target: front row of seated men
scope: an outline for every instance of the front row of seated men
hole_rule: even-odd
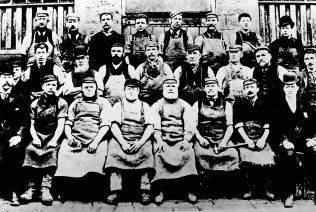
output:
[[[144,204],[149,204],[151,200],[151,184],[157,185],[154,201],[159,204],[164,201],[167,183],[174,179],[183,182],[183,189],[189,202],[193,203],[197,202],[198,182],[198,175],[210,171],[228,171],[242,169],[248,182],[243,198],[248,199],[252,197],[253,190],[258,181],[258,171],[265,171],[265,194],[267,198],[274,199],[274,195],[271,191],[269,170],[275,163],[275,152],[280,158],[280,168],[284,185],[285,207],[292,207],[297,175],[296,151],[304,152],[308,158],[306,168],[316,163],[316,149],[314,135],[313,122],[301,99],[297,98],[299,80],[295,73],[285,73],[283,79],[283,88],[285,95],[276,104],[276,110],[270,110],[258,96],[259,89],[257,81],[251,78],[243,82],[245,98],[236,99],[234,106],[221,95],[218,81],[214,78],[205,79],[204,88],[206,96],[191,107],[188,103],[178,97],[178,81],[173,78],[166,78],[163,82],[163,97],[151,106],[139,100],[140,82],[136,79],[127,79],[124,84],[124,99],[114,104],[113,109],[108,100],[98,95],[97,83],[93,77],[83,78],[81,85],[81,96],[71,103],[68,110],[67,102],[56,95],[58,78],[50,73],[42,78],[42,94],[29,105],[25,95],[13,91],[13,68],[11,64],[1,66],[0,83],[1,96],[0,101],[1,118],[0,133],[0,162],[5,184],[12,199],[12,205],[19,205],[21,201],[28,202],[33,201],[40,188],[40,197],[43,204],[49,205],[53,203],[51,189],[53,177],[81,178],[88,173],[99,173],[110,177],[110,192],[107,198],[108,204],[115,204],[120,200],[123,181],[136,173],[140,183],[140,201]],[[26,190],[22,191],[19,185],[21,181],[22,165],[27,174],[28,185]],[[312,189],[315,189],[315,175],[311,179]],[[234,129],[237,139],[232,141]],[[111,137],[105,137],[109,132],[113,133]],[[241,146],[239,151],[235,148]]]

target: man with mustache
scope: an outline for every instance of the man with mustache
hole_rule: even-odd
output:
[[[25,139],[29,120],[28,115],[29,114],[28,109],[29,105],[22,93],[17,93],[13,92],[13,69],[12,64],[8,63],[0,64],[0,141],[0,150],[1,190],[6,192],[11,201],[11,205],[17,206],[20,205],[19,200],[18,192],[21,188],[21,171],[26,143],[24,142],[28,139]]]
[[[207,64],[200,62],[201,54],[201,48],[197,45],[189,44],[187,51],[187,62],[184,63],[175,70],[174,75],[176,80],[179,81],[179,97],[188,102],[191,106],[202,97],[202,90],[204,83],[205,78],[215,78],[213,71]]]
[[[199,36],[195,39],[195,44],[199,46],[202,51],[202,55],[201,62],[206,64],[210,66],[216,75],[219,68],[223,66],[228,64],[228,57],[226,51],[228,51],[229,41],[227,37],[222,33],[218,31],[218,15],[212,12],[206,13],[206,21],[205,25],[207,26],[207,31]]]
[[[179,185],[183,185],[181,191],[184,191],[188,201],[192,203],[197,203],[197,198],[196,193],[198,186],[197,172],[195,164],[195,158],[192,140],[195,130],[195,121],[191,106],[183,100],[178,98],[178,82],[173,78],[166,78],[163,83],[163,98],[157,101],[152,107],[154,115],[154,136],[155,140],[154,147],[155,167],[156,173],[152,181],[156,188],[156,192],[155,203],[160,204],[164,201],[167,184],[174,185],[174,183],[179,183]]]
[[[162,51],[164,62],[165,62],[170,66],[173,71],[180,65],[181,65],[184,60],[185,62],[185,55],[187,48],[189,44],[193,44],[193,40],[191,34],[183,29],[181,28],[183,20],[183,16],[181,12],[171,12],[170,15],[170,29],[169,29],[165,32],[160,34],[159,39],[159,46],[161,51]]]
[[[247,97],[238,99],[236,101],[233,108],[233,118],[238,135],[237,139],[242,143],[246,143],[248,147],[240,147],[240,153],[241,161],[239,165],[245,177],[245,190],[243,196],[244,199],[250,199],[253,195],[255,186],[260,185],[260,181],[263,180],[264,184],[264,195],[269,200],[274,200],[274,195],[271,191],[271,169],[275,164],[274,157],[274,153],[271,148],[269,142],[271,141],[270,137],[270,124],[271,120],[270,116],[271,114],[267,109],[266,103],[257,95],[259,91],[258,82],[254,79],[246,79],[243,83],[244,91]]]
[[[158,99],[162,98],[162,85],[164,80],[169,77],[174,77],[171,68],[165,63],[160,60],[158,56],[159,54],[159,48],[157,43],[153,41],[150,42],[145,45],[145,53],[147,57],[146,61],[138,66],[136,70],[137,79],[141,80],[140,95],[139,99],[149,104],[150,106],[155,103]]]
[[[238,44],[236,45],[241,45],[243,48],[243,56],[241,59],[241,63],[245,66],[247,66],[251,68],[255,66],[256,62],[253,51],[254,52],[255,48],[263,44],[263,42],[262,37],[258,34],[254,32],[251,31],[252,21],[250,14],[246,13],[241,13],[238,17],[239,24],[241,29],[234,34],[230,38],[232,45]]]
[[[117,102],[124,98],[124,84],[126,80],[132,78],[136,78],[136,75],[134,67],[126,63],[124,59],[124,46],[119,43],[114,43],[111,48],[111,60],[106,63],[105,65],[101,66],[99,70],[96,74],[96,79],[99,93],[104,97],[110,102],[112,106]]]
[[[30,89],[28,83],[27,83],[22,80],[23,72],[25,71],[23,63],[22,58],[17,58],[12,61],[13,69],[13,89],[12,87],[13,92],[22,94],[27,98],[29,99],[30,95]]]
[[[98,71],[100,67],[111,61],[111,48],[115,43],[119,43],[123,45],[123,47],[125,43],[125,39],[123,35],[119,34],[111,28],[114,24],[114,17],[112,12],[107,11],[99,14],[100,20],[100,24],[101,22],[103,30],[99,32],[91,37],[90,43],[89,54],[89,62],[90,68],[95,70]]]
[[[63,66],[67,73],[68,72],[69,72],[71,68],[73,60],[74,51],[75,47],[79,45],[83,45],[86,46],[86,36],[79,32],[80,18],[77,13],[68,13],[66,17],[66,27],[68,28],[68,32],[61,37],[62,41],[60,45],[61,57]]]
[[[59,47],[61,40],[59,36],[53,31],[52,30],[47,28],[47,25],[49,21],[49,15],[48,11],[44,10],[38,10],[35,17],[35,30],[34,30],[30,33],[26,34],[24,38],[20,48],[20,52],[23,57],[27,63],[33,64],[35,61],[35,45],[39,43],[45,43],[48,47],[48,54],[49,58],[53,60],[55,64],[61,66],[60,53],[60,47]]]

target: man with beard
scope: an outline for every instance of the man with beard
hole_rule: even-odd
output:
[[[178,82],[172,78],[167,78],[163,84],[163,98],[157,101],[152,107],[154,115],[154,136],[155,140],[154,147],[155,167],[156,173],[152,182],[156,185],[157,193],[155,200],[156,204],[161,204],[164,200],[167,184],[173,185],[178,182],[181,185],[186,185],[181,187],[185,193],[186,197],[190,203],[196,203],[197,200],[196,191],[198,187],[197,171],[195,164],[195,155],[192,145],[192,137],[194,136],[195,128],[195,120],[193,115],[191,106],[183,100],[178,98]]]
[[[90,68],[95,70],[99,70],[100,67],[104,65],[109,61],[111,61],[111,48],[115,43],[119,43],[123,45],[123,47],[125,43],[125,39],[124,36],[119,34],[111,28],[113,27],[114,21],[113,13],[109,12],[104,12],[100,14],[99,13],[101,23],[103,28],[103,30],[92,36],[90,41],[89,56],[89,62]]]
[[[12,92],[13,82],[13,68],[11,64],[1,64],[0,69],[0,141],[0,157],[1,181],[1,191],[7,191],[11,199],[11,205],[17,206],[20,204],[17,193],[21,188],[21,182],[23,179],[21,173],[21,168],[23,161],[25,146],[25,139],[22,138],[27,135],[26,133],[28,122],[28,107],[27,102],[22,94]]]
[[[201,55],[201,51],[198,45],[189,44],[187,51],[187,62],[177,68],[174,73],[175,78],[179,83],[179,97],[187,102],[192,105],[201,98],[203,85],[206,78],[215,78],[213,71],[206,63],[202,64],[200,61]]]
[[[232,45],[236,45],[234,44],[241,45],[243,48],[243,56],[241,59],[241,64],[242,64],[251,68],[255,66],[256,65],[256,61],[254,55],[254,50],[259,46],[263,44],[263,42],[262,37],[258,34],[254,32],[251,31],[252,20],[250,15],[247,13],[243,13],[239,15],[238,19],[240,27],[240,30],[235,33],[235,34],[230,37]]]
[[[274,157],[274,153],[271,149],[269,142],[272,141],[270,135],[270,124],[271,120],[270,116],[271,114],[267,109],[266,105],[258,95],[259,88],[256,79],[248,79],[243,82],[244,90],[246,96],[245,98],[237,99],[232,110],[234,111],[233,119],[235,123],[235,127],[238,132],[238,137],[241,143],[246,143],[248,147],[240,147],[240,159],[241,157],[240,167],[245,177],[245,190],[243,196],[244,199],[250,199],[254,193],[255,186],[264,184],[264,195],[269,200],[274,200],[274,195],[271,191],[271,170],[275,164]]]
[[[63,95],[65,100],[70,104],[76,99],[80,97],[82,92],[81,87],[82,80],[86,77],[91,76],[89,77],[94,77],[95,75],[95,71],[89,68],[88,60],[87,55],[87,50],[85,46],[81,45],[77,45],[74,50],[74,66],[71,72],[67,73],[65,79],[65,81],[63,89]]]
[[[226,97],[229,102],[233,104],[236,98],[243,96],[243,82],[245,79],[252,78],[252,72],[250,68],[246,66],[243,66],[240,62],[240,60],[242,56],[242,46],[238,45],[234,45],[236,46],[230,46],[229,49],[229,64],[226,66],[220,68],[216,75],[216,77],[223,92],[224,97]]]
[[[27,63],[32,64],[35,62],[35,48],[36,44],[40,43],[44,43],[48,46],[48,50],[47,50],[49,58],[53,60],[55,64],[61,66],[59,45],[61,41],[60,42],[60,37],[54,32],[50,29],[46,28],[49,21],[49,13],[45,10],[40,10],[36,12],[35,21],[35,30],[34,30],[30,33],[26,34],[25,38],[24,38],[20,48],[20,52],[23,57]]]
[[[35,63],[31,66],[23,73],[23,78],[22,76],[23,81],[27,82],[30,87],[31,97],[32,99],[36,98],[40,96],[42,92],[41,86],[42,78],[46,75],[54,75],[57,77],[58,81],[58,89],[55,96],[59,96],[62,92],[62,87],[64,83],[64,78],[65,76],[63,71],[59,66],[55,65],[52,61],[48,59],[49,51],[48,53],[49,47],[44,43],[39,43],[34,46],[35,55],[35,59],[36,59]]]
[[[23,66],[24,68],[22,59],[19,58],[12,61],[13,71],[13,85],[12,92],[17,93],[21,93],[24,97],[29,99],[30,95],[30,91],[29,86],[27,83],[22,80],[23,72],[24,72],[23,68]]]
[[[136,68],[142,63],[146,61],[145,47],[146,45],[149,41],[153,41],[157,42],[157,40],[155,36],[147,32],[146,29],[148,26],[148,19],[146,15],[144,14],[137,14],[135,20],[135,27],[137,31],[136,33],[129,36],[126,43],[125,52],[127,62]]]
[[[137,79],[140,79],[141,82],[140,95],[139,99],[151,105],[157,101],[158,99],[162,98],[162,87],[163,81],[167,78],[172,78],[173,74],[171,68],[167,64],[158,59],[159,52],[159,48],[156,42],[150,41],[145,47],[145,53],[147,57],[146,61],[138,66],[136,70]]]
[[[140,202],[145,205],[150,204],[150,187],[151,189],[150,179],[154,172],[154,159],[152,151],[152,141],[150,138],[153,132],[153,116],[150,108],[148,104],[138,99],[140,82],[135,79],[130,79],[125,81],[124,89],[125,99],[115,104],[112,110],[112,124],[111,128],[114,138],[110,140],[108,150],[108,155],[105,167],[105,170],[109,172],[110,178],[110,194],[107,199],[108,204],[116,204],[120,198],[123,186],[132,175],[137,176],[137,181],[140,186]]]
[[[124,84],[126,80],[132,78],[136,78],[135,70],[133,66],[127,64],[124,59],[124,46],[119,43],[114,43],[111,48],[111,60],[104,65],[100,67],[99,71],[96,74],[96,79],[98,87],[99,93],[104,97],[110,102],[112,106],[117,102],[124,98]]]
[[[204,33],[198,36],[195,40],[195,44],[199,46],[200,47],[202,51],[202,55],[201,62],[206,64],[210,66],[214,72],[216,74],[219,68],[223,66],[228,64],[228,57],[226,53],[227,49],[228,51],[229,42],[228,38],[222,33],[217,30],[218,22],[218,15],[214,13],[210,12],[206,14],[206,21],[207,31]]]
[[[170,66],[173,71],[180,65],[181,65],[185,58],[186,51],[189,44],[193,44],[193,40],[191,34],[183,29],[181,28],[183,20],[183,16],[181,12],[173,12],[171,13],[170,14],[170,22],[171,24],[170,29],[163,33],[159,35],[159,46],[161,51],[162,51],[164,62],[165,62]]]
[[[75,13],[68,13],[66,17],[66,26],[68,29],[68,33],[65,34],[61,37],[62,41],[60,45],[61,57],[63,66],[67,73],[68,72],[72,69],[71,68],[73,60],[74,50],[76,46],[81,45],[86,45],[85,40],[86,38],[87,37],[79,32],[80,17]]]

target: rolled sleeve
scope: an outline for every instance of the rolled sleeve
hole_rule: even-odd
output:
[[[59,112],[57,116],[58,120],[60,118],[67,118],[68,116],[68,106],[67,102],[63,99],[59,99],[58,106]]]
[[[203,52],[202,46],[203,48],[203,37],[204,36],[200,35],[196,37],[195,41],[195,45],[198,45],[201,49]]]
[[[100,114],[101,122],[100,127],[107,126],[111,127],[111,115],[112,109],[111,105],[108,100],[104,99],[105,98],[100,98],[101,100],[100,102],[101,106],[101,110]]]
[[[65,121],[65,125],[73,126],[73,123],[75,119],[75,109],[78,102],[78,99],[74,101],[70,106],[68,112],[68,118],[66,122]]]
[[[154,103],[151,108],[153,116],[154,129],[154,133],[159,135],[160,136],[162,135],[161,130],[161,120],[160,111],[161,105],[161,101],[157,101],[159,102]]]
[[[125,48],[124,54],[125,53],[127,55],[132,54],[131,49],[132,39],[132,35],[131,35],[129,36],[128,37],[126,41]]]
[[[195,122],[193,112],[191,106],[186,102],[182,100],[182,102],[181,100],[184,110],[183,114],[184,128],[184,139],[190,141],[192,138],[194,134],[195,128]]]
[[[152,110],[148,104],[144,102],[143,101],[144,113],[144,119],[145,123],[143,124],[148,125],[154,125],[154,116]]]
[[[95,73],[95,77],[98,88],[100,90],[104,91],[104,79],[106,75],[107,70],[105,65],[104,65],[100,67],[98,72]]]
[[[54,66],[54,74],[57,78],[60,85],[63,85],[65,82],[65,73],[59,66],[55,65]]]
[[[117,102],[117,104],[116,102],[112,109],[111,117],[111,121],[112,125],[113,123],[117,123],[117,124],[121,125],[122,120],[121,117],[122,110],[121,106],[121,102]]]
[[[232,103],[226,102],[225,110],[226,118],[226,124],[227,126],[232,125],[233,125],[233,108],[231,104]]]
[[[38,99],[37,99],[33,101],[30,106],[30,119],[34,120],[36,117],[35,118],[36,114],[36,110],[38,101]]]

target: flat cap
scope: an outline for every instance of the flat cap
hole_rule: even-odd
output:
[[[13,75],[13,67],[11,63],[5,62],[7,63],[4,63],[0,64],[0,75]]]
[[[151,47],[155,47],[159,48],[159,44],[155,41],[149,41],[149,42],[145,44],[145,48],[149,46]]]
[[[85,46],[83,45],[77,45],[74,50],[74,58],[81,57],[87,55],[87,50]]]
[[[218,17],[218,15],[217,14],[212,12],[208,12],[206,15],[206,18],[213,17],[219,18]]]
[[[78,14],[76,13],[68,13],[66,17],[66,20],[71,19],[76,19],[80,20],[80,18]]]
[[[131,87],[140,87],[140,81],[136,79],[127,79],[124,84],[125,88],[126,86]]]
[[[294,23],[291,18],[290,16],[282,16],[279,21],[279,25],[278,26],[280,27],[289,25],[293,28],[294,27]]]
[[[309,46],[304,49],[304,54],[309,53],[315,54],[316,52],[316,51],[315,47],[311,46]]]
[[[42,79],[42,84],[52,81],[57,81],[57,79],[55,75],[45,75]]]
[[[163,82],[163,84],[177,84],[178,83],[176,79],[174,78],[166,78]]]
[[[243,49],[241,45],[233,45],[229,47],[229,51],[242,51]]]
[[[253,78],[251,78],[244,80],[243,85],[244,86],[246,86],[252,84],[258,84],[257,80]]]
[[[147,15],[143,13],[138,13],[137,15],[136,13],[135,19],[142,19],[140,18],[148,19]]]
[[[124,45],[120,43],[115,43],[110,47],[120,47],[124,48]]]
[[[172,11],[174,12],[170,12],[170,18],[172,18],[176,16],[177,15],[182,15],[182,12],[178,11]]]
[[[48,11],[47,10],[39,9],[36,13],[36,17],[48,17],[49,15]]]
[[[204,83],[205,85],[210,84],[218,84],[218,80],[215,78],[205,78],[204,82],[206,83]]]
[[[299,80],[297,74],[294,72],[288,72],[284,74],[283,77],[283,82],[284,84],[289,85],[297,83]]]
[[[270,49],[266,46],[262,45],[258,47],[254,50],[254,54],[255,54],[259,51],[261,50],[265,50],[269,52],[270,52]]]
[[[192,52],[196,50],[199,50],[197,51],[201,52],[201,48],[197,45],[193,44],[189,44],[187,48],[188,53],[189,52]]]
[[[85,83],[96,83],[96,81],[94,77],[86,77],[82,80],[82,84]]]

